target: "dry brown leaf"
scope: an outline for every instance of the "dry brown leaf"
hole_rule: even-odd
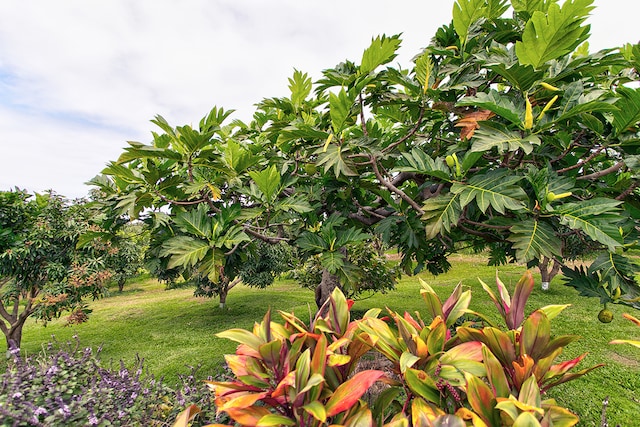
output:
[[[479,110],[466,114],[454,124],[455,127],[461,127],[461,140],[469,139],[474,135],[475,130],[479,128],[478,122],[487,120],[495,115],[494,113],[488,110]]]

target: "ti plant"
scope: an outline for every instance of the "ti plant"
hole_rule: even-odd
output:
[[[463,342],[482,342],[501,364],[509,389],[513,392],[520,390],[529,378],[534,374],[541,392],[582,375],[602,365],[597,365],[578,372],[569,372],[587,355],[584,354],[574,359],[557,364],[553,363],[561,354],[564,347],[580,338],[575,335],[563,335],[552,338],[550,321],[569,305],[551,305],[538,309],[525,318],[524,310],[526,302],[534,285],[533,278],[530,272],[526,272],[515,286],[512,301],[504,284],[497,278],[497,283],[501,298],[500,302],[486,284],[482,285],[494,302],[505,321],[508,329],[504,331],[494,326],[488,326],[481,329],[477,329],[463,326],[457,329],[457,336]]]
[[[225,357],[234,377],[230,382],[207,382],[214,393],[217,411],[226,413],[237,426],[295,426],[473,426],[477,427],[522,426],[574,426],[579,418],[551,400],[541,400],[541,394],[550,388],[583,375],[601,365],[572,372],[585,355],[564,362],[554,363],[566,345],[576,340],[576,336],[552,337],[550,323],[567,305],[546,306],[526,315],[525,306],[534,283],[530,272],[526,272],[518,282],[511,297],[505,285],[497,278],[499,298],[483,284],[505,322],[506,328],[495,326],[483,314],[470,311],[471,292],[458,285],[444,303],[431,287],[423,283],[421,295],[426,304],[427,319],[417,312],[400,314],[387,308],[387,316],[381,317],[382,309],[371,309],[359,320],[350,320],[350,303],[338,287],[326,303],[327,309],[319,312],[308,326],[291,313],[280,312],[284,325],[272,321],[270,312],[250,331],[235,328],[217,335],[239,343],[236,353]],[[191,405],[177,420],[175,427],[187,426],[200,410]],[[383,369],[363,370],[361,361],[371,357],[388,360]],[[485,319],[481,322],[464,321],[465,314]],[[379,381],[384,384],[371,391],[370,386]]]
[[[291,313],[280,312],[284,325],[272,321],[270,311],[266,314],[261,323],[256,323],[252,331],[234,329],[223,332],[217,336],[237,341],[239,345],[235,355],[226,355],[226,362],[235,376],[234,380],[226,382],[207,382],[215,395],[215,403],[219,412],[225,412],[237,424],[245,426],[273,426],[277,425],[318,426],[327,425],[330,419],[333,424],[355,425],[363,418],[370,417],[370,413],[360,399],[373,383],[384,378],[384,372],[377,370],[367,370],[354,373],[357,362],[371,347],[371,339],[349,319],[349,302],[340,291],[336,290],[326,303],[328,309],[324,316],[317,316],[308,327]]]

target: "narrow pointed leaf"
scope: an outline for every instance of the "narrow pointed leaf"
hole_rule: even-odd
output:
[[[326,421],[327,416],[326,411],[324,405],[320,402],[315,400],[303,406],[303,409],[310,414],[317,420],[323,423]]]
[[[524,312],[527,301],[534,287],[534,280],[530,270],[527,270],[518,281],[514,290],[511,307],[507,316],[507,326],[511,329],[517,329],[521,324],[524,319]]]
[[[256,427],[269,427],[285,425],[288,426],[296,426],[296,421],[282,415],[274,414],[270,414],[262,417],[257,423]]]
[[[325,406],[328,418],[351,408],[370,387],[375,382],[379,379],[384,376],[384,372],[375,370],[368,370],[359,372],[352,377],[337,388]]]
[[[440,393],[433,380],[427,373],[421,370],[407,369],[404,376],[407,384],[412,391],[427,401],[439,404],[441,398]]]
[[[255,350],[259,352],[261,346],[266,343],[259,337],[252,333],[246,330],[237,328],[233,328],[225,331],[220,332],[214,335],[220,338],[225,338],[239,343],[240,344],[244,344]]]
[[[482,350],[483,358],[483,362],[485,365],[487,372],[487,378],[495,396],[498,397],[508,397],[510,393],[510,387],[503,367],[498,360],[486,346],[483,346]]]
[[[536,377],[532,375],[523,383],[518,396],[519,401],[533,407],[540,407],[541,405],[540,391],[536,381]]]
[[[496,416],[494,410],[496,403],[496,399],[492,391],[489,386],[476,376],[468,375],[467,378],[467,396],[469,403],[474,411],[481,417],[483,421],[489,425],[495,425],[495,420]]]

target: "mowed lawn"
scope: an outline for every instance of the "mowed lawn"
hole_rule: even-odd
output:
[[[200,366],[199,374],[203,378],[220,372],[224,354],[235,351],[235,343],[215,337],[215,333],[231,328],[251,328],[254,322],[259,321],[267,310],[293,312],[306,321],[315,309],[313,293],[288,280],[279,280],[270,288],[262,290],[238,286],[230,292],[225,309],[219,309],[217,300],[193,297],[191,288],[167,290],[155,280],[144,278],[127,284],[122,294],[114,290],[110,296],[91,304],[93,312],[86,324],[64,327],[64,318],[50,323],[45,327],[30,320],[25,328],[22,349],[25,354],[38,353],[53,336],[59,341],[72,340],[76,334],[83,346],[102,347],[102,361],[117,364],[121,360],[130,365],[139,355],[150,373],[171,383],[176,382],[177,374],[189,372],[189,366]],[[529,301],[527,312],[548,304],[573,304],[552,321],[552,335],[575,334],[583,337],[567,347],[561,358],[565,360],[588,352],[579,369],[602,363],[607,365],[581,378],[550,390],[549,395],[579,414],[582,426],[600,426],[603,399],[609,397],[608,417],[610,425],[637,426],[640,415],[640,349],[629,346],[607,344],[613,339],[640,339],[640,329],[620,316],[631,310],[624,307],[609,305],[615,317],[611,324],[602,324],[596,318],[601,307],[596,299],[585,299],[556,279],[548,292],[540,291],[538,276],[536,287]],[[427,273],[419,275],[445,299],[457,283],[461,282],[472,289],[472,309],[481,311],[498,321],[497,311],[479,284],[478,277],[495,288],[496,267],[488,267],[482,257],[460,255],[452,258],[453,267],[448,273],[435,277]],[[394,311],[424,312],[418,277],[405,277],[398,283],[397,290],[386,294],[379,294],[357,301],[353,308],[354,314],[360,314],[373,307],[388,307]],[[511,290],[524,270],[522,266],[509,265],[498,268],[500,277]]]

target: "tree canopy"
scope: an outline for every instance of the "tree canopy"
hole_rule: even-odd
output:
[[[287,242],[321,258],[326,297],[339,281],[347,288],[358,272],[344,248],[377,236],[401,253],[400,267],[409,274],[426,269],[436,274],[449,269],[448,255],[463,248],[489,251],[491,263],[516,262],[556,268],[585,253],[601,253],[589,268],[564,269],[568,282],[586,295],[639,307],[640,288],[634,277],[637,266],[623,252],[637,246],[639,223],[638,159],[640,108],[639,70],[640,44],[630,44],[590,53],[588,45],[589,27],[585,22],[593,8],[591,0],[544,1],[458,0],[454,5],[452,22],[439,28],[429,43],[406,68],[392,64],[402,40],[399,35],[375,37],[359,59],[346,61],[323,71],[317,82],[297,69],[289,80],[289,96],[263,98],[250,122],[229,119],[231,112],[215,106],[196,126],[172,126],[160,115],[152,121],[158,129],[149,143],[132,142],[92,183],[103,189],[116,213],[145,219],[157,237],[157,254],[171,267],[193,268],[210,282],[225,285],[237,277],[246,249],[258,242]]]
[[[65,311],[71,312],[68,322],[77,323],[85,321],[89,310],[84,301],[85,297],[99,298],[103,293],[110,273],[105,269],[101,259],[107,248],[97,244],[87,245],[82,251],[76,248],[81,235],[91,229],[90,219],[93,213],[83,202],[72,203],[60,196],[52,193],[31,195],[21,190],[0,192],[0,329],[5,336],[8,349],[11,345],[20,346],[23,326],[28,318],[32,316],[45,322],[60,316]]]

